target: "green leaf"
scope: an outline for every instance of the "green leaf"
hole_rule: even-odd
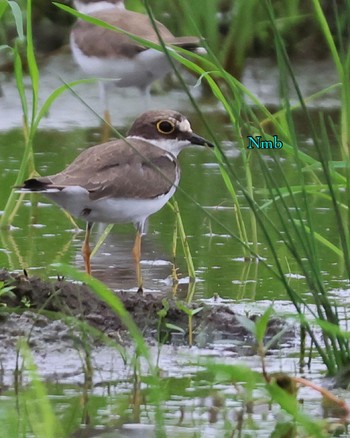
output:
[[[316,240],[323,245],[333,252],[338,256],[343,258],[344,254],[342,250],[332,243],[327,239],[323,236],[309,227],[301,223],[302,222],[295,219],[294,218],[294,223],[299,227],[303,227],[305,231],[310,235],[312,231],[312,234],[315,240]]]
[[[216,362],[211,363],[207,361],[203,364],[204,368],[213,373],[215,377],[215,381],[219,383],[227,381],[234,383],[245,384],[247,390],[251,391],[257,387],[257,385],[262,385],[265,381],[261,373],[252,370],[244,365],[229,365]]]
[[[33,101],[32,102],[32,109],[31,124],[33,126],[36,115],[38,106],[39,92],[39,81],[40,77],[35,55],[35,51],[33,42],[32,15],[32,1],[28,0],[27,3],[27,55],[28,67],[31,80]],[[33,129],[30,130],[34,133]]]
[[[243,315],[235,315],[235,317],[242,326],[244,328],[249,332],[256,337],[256,326],[254,322],[250,319],[247,317]]]
[[[77,96],[72,88],[78,85],[85,84],[95,83],[97,79],[93,78],[85,79],[77,80],[67,83],[62,80],[64,84],[57,88],[50,94],[42,105],[35,118],[32,124],[32,132],[36,132],[43,117],[45,117],[54,103],[64,92],[69,91]],[[99,249],[113,228],[114,224],[108,224],[99,238],[91,253],[91,257],[93,257]],[[94,112],[90,106],[89,109],[93,111],[95,115],[98,116],[98,114]],[[71,217],[71,221],[77,226],[72,218]]]
[[[169,308],[169,303],[167,299],[165,298],[163,298],[162,301],[163,308],[157,312],[157,315],[161,318],[165,318],[168,312]]]
[[[28,107],[26,98],[25,89],[23,78],[23,70],[22,61],[20,56],[18,52],[17,45],[16,46],[14,52],[14,66],[16,82],[17,90],[18,91],[21,103],[25,125],[27,125],[28,119]]]
[[[315,319],[316,322],[324,332],[326,332],[330,335],[334,337],[340,337],[344,339],[350,340],[350,333],[349,331],[345,331],[340,328],[339,325],[337,325],[327,321],[319,319]]]
[[[203,310],[204,307],[198,307],[200,308],[193,309],[192,312],[192,316],[196,315],[198,313]]]
[[[280,387],[275,383],[267,384],[266,387],[271,396],[274,403],[278,403],[282,409],[283,409],[295,419],[311,436],[319,438],[326,438],[327,434],[325,433],[321,422],[315,421],[315,418],[306,415],[300,411],[299,406],[297,400],[295,396],[288,393]]]
[[[192,312],[192,309],[188,307],[185,303],[181,301],[177,301],[176,304],[177,307],[182,311],[189,316],[191,316]]]
[[[289,328],[290,327],[286,326],[272,337],[264,346],[266,351],[268,351],[272,345],[273,346],[289,329]]]
[[[19,39],[23,41],[25,39],[24,32],[23,19],[22,12],[17,2],[13,1],[9,1],[8,3],[12,11],[13,16],[15,20],[16,28]],[[2,6],[0,3],[0,18],[2,14]]]
[[[8,2],[5,0],[0,0],[0,20],[6,10],[8,5]]]
[[[256,331],[256,335],[257,341],[259,344],[263,344],[264,338],[265,337],[268,324],[270,317],[274,311],[272,306],[269,306],[266,310],[261,317],[257,318],[256,322],[255,323]]]
[[[119,317],[123,324],[129,331],[137,346],[139,353],[143,355],[146,359],[150,361],[149,350],[140,331],[133,320],[131,316],[126,309],[119,297],[104,284],[98,280],[69,266],[62,264],[55,264],[61,273],[74,279],[83,282],[94,291],[95,295],[105,302]]]
[[[188,242],[179,208],[177,201],[174,199],[168,203],[168,204],[173,211],[175,215],[178,229],[177,227],[178,232],[181,242],[185,257],[189,276],[191,279],[195,279],[196,275],[192,256]]]
[[[49,399],[46,387],[39,375],[37,367],[34,361],[29,348],[25,342],[21,342],[20,351],[24,361],[24,367],[28,374],[30,381],[28,388],[21,396],[24,397],[27,414],[33,432],[33,436],[51,438],[56,438],[63,436],[60,423],[56,415]]]
[[[185,330],[184,329],[180,327],[170,323],[166,323],[166,327],[172,330],[174,330],[184,334],[185,332]]]

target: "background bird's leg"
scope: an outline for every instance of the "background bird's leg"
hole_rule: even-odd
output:
[[[105,142],[109,139],[111,131],[110,124],[111,126],[111,116],[109,111],[108,96],[108,89],[110,84],[105,83],[101,81],[99,81],[99,89],[100,99],[103,105],[104,112],[103,115],[104,120],[102,128],[101,137],[102,142]]]
[[[91,275],[91,268],[90,259],[91,251],[89,242],[90,240],[90,235],[93,224],[92,222],[87,222],[85,237],[84,242],[82,248],[83,257],[84,261],[85,269],[88,274]]]
[[[140,88],[140,93],[142,97],[143,107],[143,111],[148,111],[151,107],[151,91],[150,93],[151,88],[150,86],[146,86],[148,87]]]
[[[135,240],[134,246],[132,252],[133,257],[135,262],[137,281],[138,288],[138,292],[142,292],[143,290],[143,284],[141,268],[140,264],[141,254],[141,245],[142,233],[141,228],[143,227],[138,227]]]

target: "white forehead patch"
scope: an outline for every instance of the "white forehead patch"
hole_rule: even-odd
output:
[[[184,132],[192,132],[191,126],[188,120],[186,119],[182,119],[179,123],[177,120],[173,119],[172,118],[172,122],[178,127],[179,131]]]

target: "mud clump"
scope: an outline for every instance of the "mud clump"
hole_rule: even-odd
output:
[[[0,280],[12,288],[11,293],[2,296],[1,301],[7,308],[14,309],[18,312],[26,310],[40,314],[54,315],[54,319],[71,317],[87,323],[94,328],[112,338],[125,338],[125,329],[119,317],[84,284],[75,283],[62,279],[51,281],[44,280],[34,276],[32,277],[22,274],[14,274],[4,270],[0,270]],[[160,317],[160,312],[164,307],[162,301],[163,295],[148,293],[115,292],[145,337],[153,339],[161,339],[166,342],[186,342],[188,326],[188,317],[185,312],[179,309],[175,299],[167,299],[167,307],[164,317]],[[242,343],[254,345],[254,340],[237,319],[232,305],[210,305],[194,303],[191,308],[204,307],[193,318],[193,328],[194,340],[200,347],[219,340],[235,339]],[[269,323],[267,336],[270,337],[279,332],[287,324],[279,318],[273,318]],[[178,327],[183,339],[170,330],[167,323]],[[0,314],[0,324],[6,318]],[[40,324],[45,325],[42,319]]]

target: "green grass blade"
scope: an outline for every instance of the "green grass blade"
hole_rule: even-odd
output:
[[[26,343],[22,342],[20,348],[21,353],[24,359],[25,367],[29,374],[30,382],[28,389],[26,389],[22,395],[26,411],[30,425],[35,437],[40,438],[57,438],[63,436],[60,424],[52,408],[45,385],[39,376],[37,367],[35,364],[29,349]]]
[[[91,253],[91,258],[96,254],[110,233],[114,226],[114,224],[108,224],[100,236],[98,240]]]
[[[311,232],[314,239],[323,245],[338,256],[342,258],[344,257],[344,254],[342,250],[330,242],[330,241],[320,234],[316,232],[309,227],[305,225],[304,224],[304,229],[307,233],[311,235]],[[296,226],[301,227],[302,225],[300,221],[296,220],[294,220]]]
[[[9,2],[5,0],[0,0],[0,19],[1,19],[5,12],[8,6],[8,4]]]
[[[316,14],[318,20],[322,31],[329,48],[339,75],[341,78],[343,75],[343,68],[333,37],[326,18],[324,14],[321,6],[319,0],[312,0],[312,1]]]
[[[177,201],[173,198],[168,204],[172,210],[174,212],[177,224],[177,230],[182,246],[184,253],[188,271],[188,274],[190,278],[190,281],[195,281],[196,275],[191,252],[183,223]]]
[[[32,0],[28,0],[27,3],[27,59],[30,77],[31,78],[32,96],[32,106],[31,125],[33,125],[37,111],[38,106],[39,94],[39,72],[36,60],[34,46],[33,42],[32,21]],[[34,134],[33,130],[31,136]]]
[[[147,361],[152,369],[153,368],[147,345],[141,333],[129,314],[126,310],[122,302],[105,284],[94,278],[71,267],[62,264],[58,264],[57,267],[63,275],[82,282],[92,289],[96,295],[110,307],[120,319],[125,327],[127,328],[136,345],[139,352]]]
[[[24,40],[25,36],[24,35],[24,30],[22,12],[17,2],[13,1],[9,1],[8,4],[10,7],[12,11],[13,16],[15,20],[16,28],[18,36],[20,40]],[[6,3],[5,6],[2,6],[4,8],[3,11],[6,9]],[[0,18],[2,14],[0,9]],[[0,6],[1,7],[1,3]]]
[[[298,424],[300,424],[309,435],[316,438],[325,438],[329,435],[324,430],[324,425],[320,422],[316,422],[315,419],[307,415],[300,410],[297,401],[296,396],[290,394],[284,390],[275,383],[267,384],[267,389],[272,397],[273,401],[279,404],[281,408],[293,417]]]
[[[21,104],[23,114],[24,130],[25,130],[24,134],[27,139],[27,135],[29,120],[28,106],[26,97],[24,81],[24,76],[21,55],[20,57],[18,45],[16,43],[14,50],[14,65],[16,84]]]
[[[50,94],[42,105],[35,118],[32,128],[34,132],[37,130],[40,123],[42,119],[49,111],[52,105],[63,93],[67,91],[71,91],[73,87],[77,85],[84,84],[95,83],[97,79],[80,79],[82,80],[77,80],[69,83],[65,83],[61,86],[56,89]]]

